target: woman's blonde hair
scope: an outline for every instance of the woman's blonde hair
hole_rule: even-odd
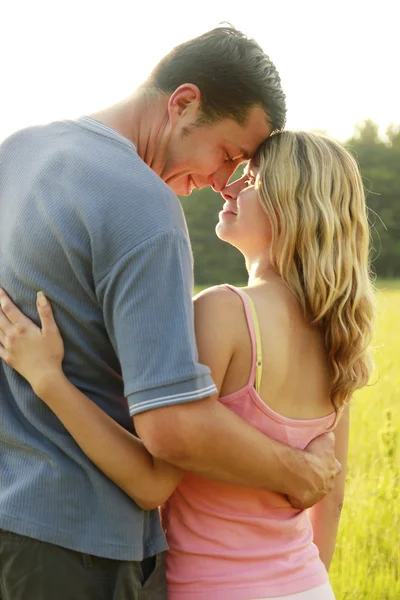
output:
[[[355,390],[367,385],[373,366],[369,346],[371,341],[374,312],[374,292],[371,280],[369,253],[370,236],[363,185],[356,161],[339,143],[325,137],[305,132],[284,131],[273,135],[262,145],[253,162],[260,168],[256,184],[262,205],[271,221],[272,229],[271,262],[274,268],[297,298],[304,310],[323,328],[329,360],[333,375],[332,402],[337,412],[341,412]]]

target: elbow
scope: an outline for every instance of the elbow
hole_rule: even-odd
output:
[[[140,414],[135,419],[135,424],[136,430],[147,450],[155,458],[160,459],[166,462],[180,466],[190,464],[192,457],[196,454],[200,441],[199,431],[201,428],[196,418],[196,407],[192,406],[178,405],[165,410],[162,409],[154,410],[151,419],[146,416],[142,419]]]
[[[138,489],[134,487],[131,489],[125,489],[124,491],[142,510],[149,511],[156,509],[163,504],[168,499],[162,489],[154,489],[154,486],[150,484],[150,485],[145,488],[141,487],[140,493],[138,493]]]
[[[135,497],[137,498],[133,498],[138,506],[143,510],[146,511],[150,511],[158,508],[165,501],[159,501],[159,499],[149,497],[145,498],[139,498]]]
[[[155,435],[151,436],[143,441],[147,449],[153,457],[175,465],[180,465],[189,463],[193,453],[193,444],[190,440],[190,436],[187,435],[187,431],[174,427],[171,432],[160,432]]]

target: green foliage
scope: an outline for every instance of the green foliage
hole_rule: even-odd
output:
[[[367,191],[367,204],[370,210],[370,221],[372,229],[372,252],[371,257],[374,268],[379,276],[390,277],[400,276],[400,127],[392,125],[387,129],[387,142],[379,140],[377,127],[372,121],[368,120],[357,126],[355,134],[351,139],[347,141],[346,146],[355,156],[359,164],[365,187]]]
[[[377,125],[368,120],[357,125],[353,137],[344,144],[358,161],[367,193],[367,203],[370,210],[370,220],[372,231],[372,243],[371,256],[374,268],[379,277],[400,277],[400,126],[391,125],[388,129],[386,142],[380,139]],[[181,199],[188,224],[195,261],[195,280],[197,284],[217,284],[227,282],[234,283],[246,281],[247,276],[242,255],[236,250],[218,239],[215,234],[215,226],[218,221],[218,214],[224,202],[220,195],[209,188],[193,192],[190,197]]]

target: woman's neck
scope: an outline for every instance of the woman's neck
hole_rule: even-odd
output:
[[[261,255],[245,256],[246,266],[249,275],[248,284],[250,286],[258,285],[267,281],[272,281],[270,280],[280,278],[272,266],[268,250],[264,249]]]

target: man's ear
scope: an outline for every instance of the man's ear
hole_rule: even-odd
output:
[[[189,125],[196,122],[200,110],[201,98],[201,94],[200,90],[196,85],[188,83],[180,86],[172,93],[168,101],[168,112],[171,125],[175,124],[180,120],[183,126]]]

